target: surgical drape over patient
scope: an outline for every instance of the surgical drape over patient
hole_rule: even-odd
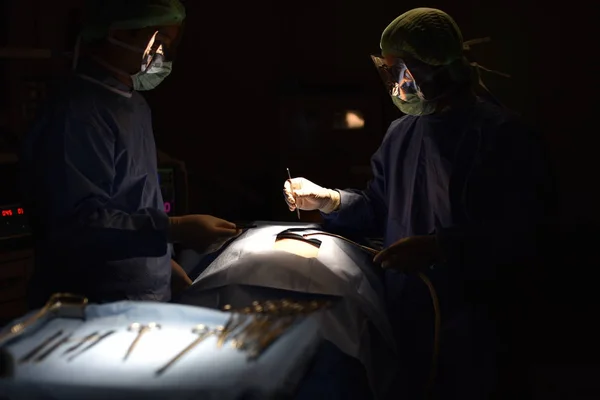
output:
[[[258,227],[246,232],[228,246],[199,276],[192,287],[183,294],[180,301],[187,304],[215,307],[224,306],[218,302],[225,301],[229,304],[241,303],[250,293],[254,300],[264,295],[269,296],[273,289],[286,291],[288,296],[298,293],[316,296],[335,296],[342,299],[339,304],[319,317],[322,337],[333,343],[343,352],[361,361],[365,367],[370,381],[375,392],[384,392],[393,381],[390,371],[395,351],[395,344],[385,310],[381,278],[372,263],[372,255],[357,247],[337,238],[319,234],[320,230],[313,226],[286,224],[274,225],[257,222]],[[274,245],[284,232],[306,234],[319,241],[318,253],[315,257],[283,251]],[[379,346],[371,346],[371,340],[377,341]]]

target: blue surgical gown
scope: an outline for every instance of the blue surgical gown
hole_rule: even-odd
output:
[[[69,292],[85,294],[92,301],[104,302],[125,299],[166,301],[170,300],[171,255],[167,240],[168,217],[165,213],[158,178],[156,149],[152,130],[150,109],[143,97],[134,91],[129,98],[114,92],[111,88],[127,92],[127,88],[92,62],[82,61],[76,73],[64,81],[48,103],[24,141],[22,166],[25,199],[29,206],[35,240],[36,264],[29,291],[30,307],[40,306],[52,292]],[[95,80],[83,79],[78,73]]]
[[[447,112],[425,116],[405,116],[392,123],[381,145],[372,158],[373,178],[364,190],[340,190],[341,205],[338,211],[324,216],[326,226],[333,230],[354,231],[374,237],[383,237],[385,247],[409,236],[435,234],[446,253],[447,263],[427,272],[434,284],[440,298],[444,328],[443,351],[452,360],[441,358],[438,381],[446,381],[453,389],[453,398],[486,398],[493,385],[486,374],[495,369],[494,353],[490,343],[493,333],[484,335],[479,332],[493,332],[494,316],[479,317],[481,311],[474,305],[495,303],[499,291],[509,298],[514,292],[509,284],[523,281],[522,261],[530,259],[535,250],[537,225],[545,218],[546,206],[545,195],[551,185],[541,143],[537,135],[511,113],[491,103],[478,99],[473,104]],[[401,351],[406,366],[407,399],[421,393],[428,373],[433,329],[433,316],[430,295],[425,285],[417,277],[386,271],[386,288],[390,315],[401,343],[407,343]]]
[[[522,240],[531,238],[533,231],[545,212],[545,194],[548,190],[548,170],[539,138],[513,114],[491,103],[477,98],[474,104],[444,113],[425,116],[404,116],[391,124],[381,145],[371,159],[373,177],[365,190],[340,190],[341,204],[339,211],[323,215],[327,226],[384,238],[384,246],[388,246],[400,239],[410,236],[436,234],[440,243],[447,251],[449,257],[459,259],[464,264],[482,253],[495,260],[494,264],[510,263],[516,255],[521,255],[531,243]],[[494,279],[495,270],[482,271],[477,269],[465,271],[467,277],[475,279]]]

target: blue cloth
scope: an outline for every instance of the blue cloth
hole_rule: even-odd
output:
[[[0,377],[0,391],[3,399],[41,399],[45,400],[98,399],[209,399],[230,400],[246,398],[278,398],[279,394],[288,395],[300,383],[321,342],[317,316],[309,316],[300,320],[276,340],[255,360],[248,359],[246,352],[233,348],[230,341],[221,348],[216,347],[217,339],[214,335],[206,339],[159,376],[154,373],[199,336],[191,331],[197,324],[204,324],[210,329],[225,325],[232,314],[215,310],[165,303],[123,301],[100,305],[88,305],[85,312],[85,321],[68,318],[53,319],[4,346],[1,351],[8,356],[3,359],[13,372],[7,376]],[[60,329],[64,335],[72,334],[74,341],[58,348],[42,362],[17,363],[22,357]],[[67,356],[63,355],[64,351],[93,332],[101,335],[111,330],[116,332],[69,362],[69,357],[83,350],[84,346]],[[122,358],[137,334],[127,329],[133,323],[147,324],[151,322],[158,323],[162,327],[145,335],[125,362]]]
[[[68,78],[49,101],[24,143],[23,154],[24,194],[32,216],[31,220],[36,241],[36,267],[30,290],[31,307],[41,306],[53,292],[65,291],[84,294],[96,303],[123,299],[168,301],[170,297],[171,256],[167,242],[168,217],[165,213],[158,179],[155,143],[152,130],[150,109],[141,95],[133,92],[129,98],[114,92],[103,86],[127,92],[127,88],[92,62],[81,62],[77,72],[98,82],[92,82],[76,74]]]

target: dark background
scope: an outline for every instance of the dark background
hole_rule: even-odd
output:
[[[597,363],[588,344],[598,341],[592,316],[597,313],[597,301],[583,302],[570,309],[574,292],[595,298],[595,274],[598,263],[595,239],[600,216],[597,91],[598,7],[592,3],[497,0],[485,2],[467,1],[313,1],[212,2],[188,0],[185,32],[171,76],[160,87],[146,95],[153,111],[155,133],[159,150],[186,163],[189,182],[189,211],[233,219],[293,220],[282,199],[281,191],[288,166],[294,174],[328,187],[363,187],[369,178],[369,158],[377,148],[390,122],[401,115],[388,98],[368,55],[378,52],[381,32],[395,17],[416,6],[438,7],[453,16],[461,28],[465,40],[490,36],[493,42],[474,47],[470,58],[489,68],[511,74],[510,79],[485,74],[485,82],[495,95],[543,132],[557,176],[561,210],[551,236],[555,236],[553,246],[549,247],[544,281],[553,298],[540,304],[539,314],[548,317],[540,340],[548,348],[540,353],[540,372],[551,393],[553,385],[590,385],[594,380],[583,364]],[[8,0],[0,2],[2,46],[51,49],[61,52],[72,50],[80,1]],[[0,60],[3,77],[0,88],[0,154],[13,152],[28,124],[22,110],[31,108],[31,82],[50,79],[66,65],[60,60],[5,60]],[[363,112],[366,128],[359,130],[333,130],[334,114],[351,109]],[[556,363],[578,364],[568,370],[554,368]],[[14,185],[3,186],[2,192],[15,191]],[[592,321],[582,325],[575,320]]]
[[[563,221],[572,224],[599,220],[596,159],[598,129],[595,116],[595,75],[592,70],[595,45],[594,10],[578,7],[573,2],[551,5],[541,2],[494,1],[484,2],[343,1],[263,2],[211,2],[187,0],[188,19],[173,73],[160,87],[147,96],[153,110],[158,149],[186,163],[189,175],[191,212],[210,213],[232,219],[294,219],[281,200],[281,188],[287,166],[293,175],[306,177],[322,185],[336,187],[363,186],[368,179],[369,158],[379,144],[389,123],[401,115],[388,98],[368,55],[378,52],[380,33],[392,19],[408,9],[419,6],[437,7],[454,16],[466,40],[490,35],[492,42],[474,47],[470,57],[486,67],[511,74],[511,80],[486,73],[486,84],[503,101],[544,133],[560,181]],[[70,51],[77,13],[80,1],[4,0],[6,46],[50,49]],[[4,71],[3,109],[20,110],[21,81],[26,78],[51,76],[58,63],[41,60],[1,60]],[[365,115],[366,124],[363,130],[333,130],[332,123],[334,113],[355,108]],[[3,110],[1,120],[11,120],[6,131],[22,132],[26,124]]]

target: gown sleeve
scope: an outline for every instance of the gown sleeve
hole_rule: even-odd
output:
[[[38,198],[44,197],[45,215],[50,215],[47,228],[42,227],[43,235],[52,247],[107,261],[138,257],[162,257],[168,250],[167,235],[169,220],[165,211],[153,208],[145,208],[133,213],[124,212],[109,205],[116,175],[116,136],[106,121],[99,117],[79,118],[69,117],[45,127],[56,131],[43,133],[53,141],[39,140],[37,144],[35,176],[31,177]]]

